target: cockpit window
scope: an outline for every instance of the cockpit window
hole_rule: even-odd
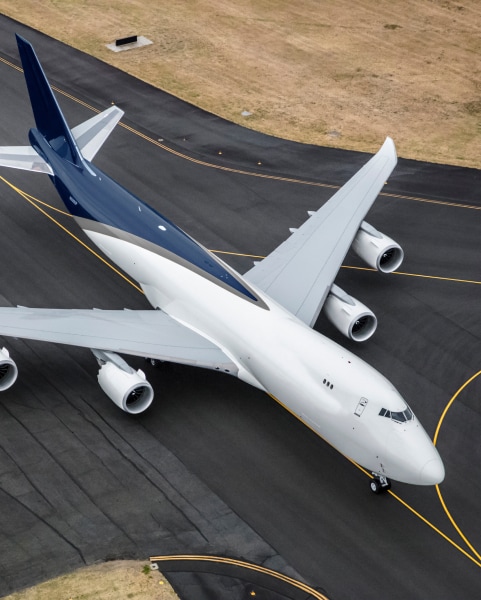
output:
[[[406,407],[405,411],[396,412],[388,410],[389,409],[382,408],[379,415],[389,418],[396,422],[403,423],[409,421],[413,419],[414,415],[410,408]]]

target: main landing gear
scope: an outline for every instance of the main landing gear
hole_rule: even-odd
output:
[[[149,363],[150,363],[150,365],[154,367],[158,367],[165,362],[161,360],[147,357],[145,357],[145,361]]]
[[[380,494],[385,492],[391,489],[391,481],[386,477],[382,475],[376,474],[378,473],[373,473],[374,478],[370,482],[370,487],[372,492],[376,494]]]

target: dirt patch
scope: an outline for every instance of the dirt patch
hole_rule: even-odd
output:
[[[8,596],[3,600],[51,600],[56,599],[77,600],[179,600],[177,596],[165,578],[157,571],[150,569],[149,563],[137,561],[113,561],[102,564],[84,568],[72,573]]]
[[[394,137],[400,156],[460,165],[481,167],[481,112],[479,108],[481,89],[481,4],[476,0],[405,0],[400,4],[387,0],[325,0],[300,0],[294,3],[286,0],[173,0],[160,6],[156,0],[132,0],[116,3],[104,0],[44,0],[40,11],[37,0],[0,0],[0,11],[87,52],[165,90],[237,123],[285,138],[322,145],[375,152],[387,134]],[[105,44],[132,34],[144,35],[155,43],[137,50],[113,54]]]

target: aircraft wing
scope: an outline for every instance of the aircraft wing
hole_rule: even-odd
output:
[[[152,358],[166,361],[226,371],[235,375],[238,368],[219,347],[170,317],[160,310],[114,310],[36,309],[21,307],[2,307],[0,311],[0,335],[52,342]]]
[[[116,106],[112,106],[72,129],[73,136],[82,154],[87,160],[91,161],[110,134],[124,113],[123,111]],[[0,147],[0,166],[20,169],[53,175],[52,168],[38,154],[31,146],[14,146],[10,147]]]
[[[387,138],[382,147],[341,189],[285,241],[244,275],[247,280],[262,290],[308,325],[313,326],[320,312],[340,267],[365,216],[397,163],[397,158],[394,143],[391,138]]]
[[[82,154],[87,160],[91,161],[117,124],[120,119],[125,113],[115,105],[111,107],[73,128],[72,133]]]

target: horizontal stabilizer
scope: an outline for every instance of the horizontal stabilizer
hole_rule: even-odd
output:
[[[116,106],[112,106],[106,110],[77,126],[72,129],[72,133],[84,158],[91,161],[117,124],[124,112]]]
[[[38,130],[45,138],[51,147],[61,156],[81,167],[82,156],[89,161],[93,159],[124,113],[120,108],[114,105],[70,130],[61,111],[56,99],[31,44],[17,34],[17,42],[36,123]],[[37,152],[32,146],[0,147],[0,166],[8,167],[53,175],[53,171],[50,166]]]
[[[11,147],[0,147],[0,166],[8,167],[53,175],[53,172],[51,168],[38,154],[31,146],[13,146]]]
[[[77,144],[82,154],[87,160],[91,161],[108,137],[125,112],[115,106],[113,106],[91,118],[72,129],[72,133]],[[10,147],[0,147],[0,166],[8,167],[53,175],[53,172],[50,166],[31,146],[14,146]]]

